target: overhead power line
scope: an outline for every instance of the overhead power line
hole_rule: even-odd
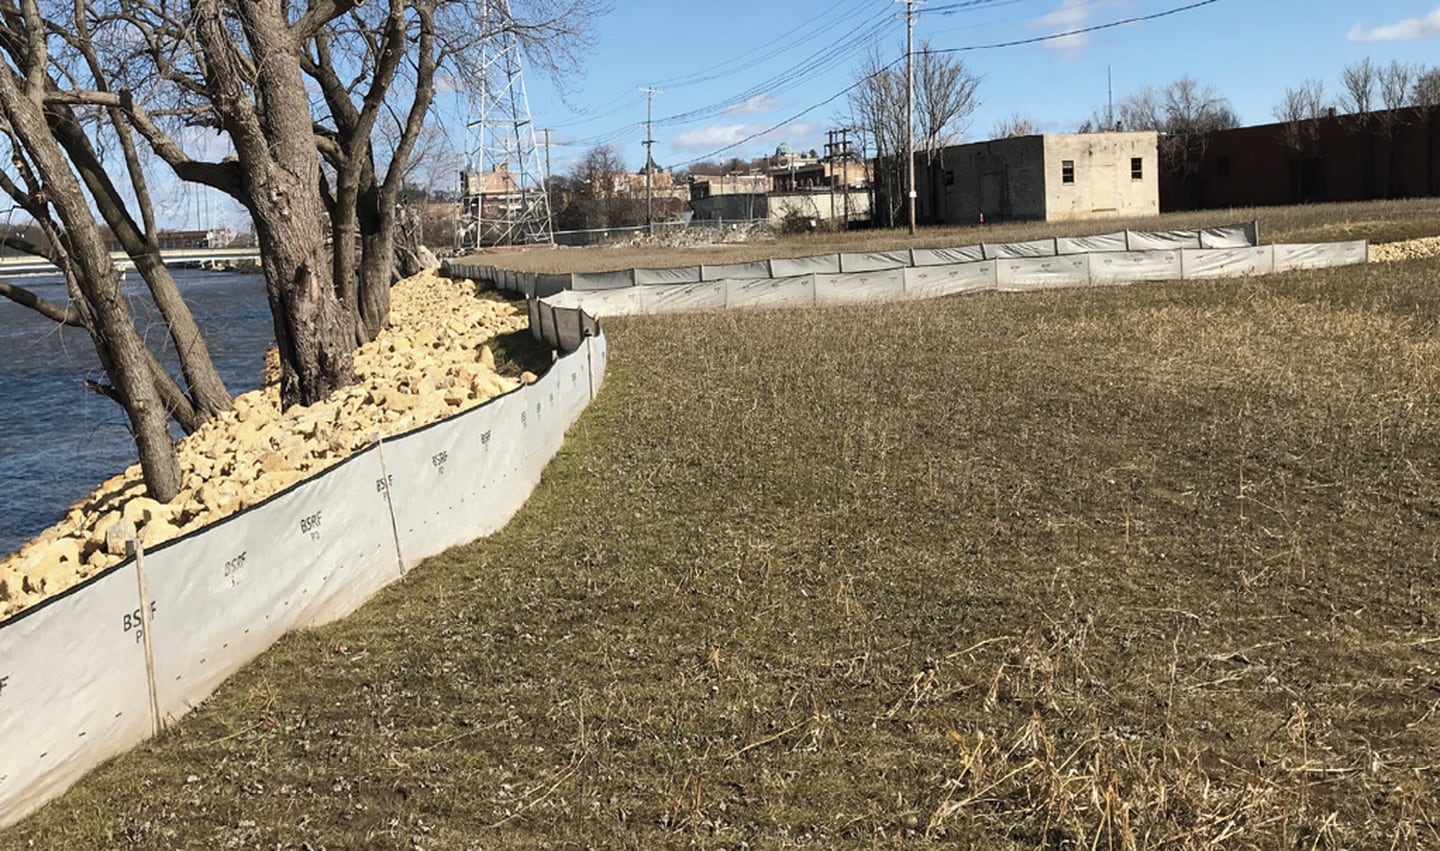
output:
[[[1136,16],[1059,33],[1018,40],[940,49],[930,49],[931,54],[944,54],[1008,48],[1051,41],[1163,18],[1219,3],[1222,0],[1200,0],[1185,5],[1142,16]],[[899,57],[877,70],[821,101],[812,105],[774,125],[698,157],[676,164],[672,168],[680,168],[710,159],[776,131],[835,101],[868,82],[871,78],[887,71],[903,61],[905,57]]]

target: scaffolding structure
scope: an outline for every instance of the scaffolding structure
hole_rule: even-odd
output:
[[[456,249],[461,250],[501,245],[554,244],[548,191],[524,83],[522,47],[510,24],[510,0],[498,0],[505,19],[494,36],[483,40],[481,72],[470,94],[471,120],[468,125],[467,168],[461,175],[459,224]],[[492,31],[491,3],[486,2],[482,14],[482,30]]]

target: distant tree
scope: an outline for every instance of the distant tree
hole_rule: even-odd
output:
[[[1318,138],[1319,127],[1318,122],[1327,112],[1323,81],[1316,79],[1308,79],[1296,88],[1287,87],[1282,101],[1273,108],[1274,116],[1284,125],[1283,134],[1286,146],[1298,155],[1305,153]]]
[[[1204,85],[1185,75],[1161,89],[1146,87],[1123,99],[1119,106],[1120,119],[1125,129],[1133,131],[1153,130],[1159,134],[1159,155],[1163,167],[1177,176],[1188,191],[1196,191],[1196,181],[1208,144],[1208,135],[1214,132],[1239,127],[1238,118],[1230,102],[1208,85]]]
[[[613,145],[602,145],[589,150],[572,168],[569,177],[570,198],[561,216],[562,229],[595,229],[637,226],[645,222],[644,200],[632,197],[628,191],[629,173],[619,148]]]
[[[1440,106],[1440,66],[1417,71],[1412,93],[1412,101],[1416,106],[1429,107]]]
[[[997,122],[992,131],[992,138],[1000,139],[1020,137],[1039,134],[1041,129],[1034,121],[1027,117],[1016,113]]]
[[[1340,107],[1342,112],[1352,115],[1362,115],[1371,112],[1374,107],[1374,97],[1377,84],[1377,71],[1368,57],[1361,61],[1345,66],[1341,73],[1342,90],[1340,98]]]
[[[878,223],[894,227],[903,204],[905,175],[907,90],[905,70],[902,64],[884,60],[873,51],[860,68],[857,84],[848,96],[848,115],[842,120],[857,129],[861,149],[874,152],[877,164],[875,180],[877,198],[873,215]],[[914,151],[925,151],[928,157],[962,138],[970,117],[979,105],[977,95],[980,79],[955,55],[932,52],[925,43],[916,54]]]
[[[1383,108],[1388,111],[1398,110],[1413,104],[1413,83],[1419,71],[1417,66],[1393,60],[1390,64],[1381,69],[1378,75],[1380,98]]]

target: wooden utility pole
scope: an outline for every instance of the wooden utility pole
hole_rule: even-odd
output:
[[[647,233],[654,234],[653,207],[653,98],[655,94],[663,94],[660,90],[650,87],[640,89],[647,94],[647,120],[646,125],[647,137],[645,142],[646,152],[645,172],[646,176],[647,228]]]
[[[850,153],[848,139],[849,128],[840,128],[841,138],[841,152],[843,172],[842,182],[843,186],[844,228],[848,230],[850,218],[849,185],[849,175]]]

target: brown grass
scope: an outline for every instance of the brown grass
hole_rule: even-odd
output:
[[[1128,228],[1140,230],[1184,229],[1260,220],[1262,242],[1309,242],[1365,239],[1380,243],[1440,235],[1440,202],[1435,199],[1219,210],[1190,213],[1172,213],[1150,218],[1097,220],[1084,222],[999,224],[982,227],[925,227],[912,240],[904,230],[873,230],[788,236],[760,242],[677,249],[651,245],[552,249],[478,255],[466,260],[519,270],[553,273],[712,264],[840,252],[860,252],[922,247],[953,247],[984,242],[1003,242],[1100,233]]]
[[[110,764],[0,840],[0,848],[226,847],[431,848],[891,847],[933,844],[1004,849],[1432,848],[1439,846],[1440,560],[1434,528],[1440,513],[1440,269],[1419,261],[1243,280],[966,297],[885,306],[612,320],[612,375],[527,506],[502,533],[434,559],[346,621],[284,640],[169,734]]]

